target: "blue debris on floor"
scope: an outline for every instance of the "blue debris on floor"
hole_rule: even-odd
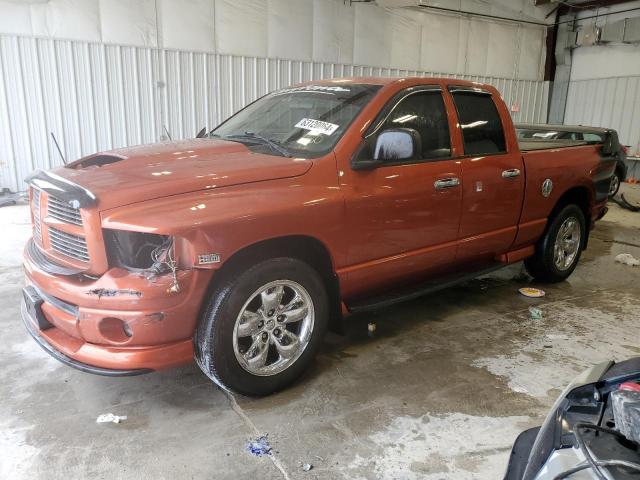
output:
[[[247,450],[254,455],[259,457],[265,455],[270,455],[272,450],[268,440],[267,435],[263,435],[253,440],[248,441],[246,446]]]

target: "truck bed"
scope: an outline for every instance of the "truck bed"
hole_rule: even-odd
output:
[[[590,142],[571,140],[555,140],[533,139],[518,139],[519,149],[524,152],[529,151],[533,151],[549,149],[555,149],[573,147],[577,146],[588,145]]]
[[[544,124],[517,124],[513,126],[516,128],[519,146],[521,151],[534,151],[539,150],[564,148],[589,144],[602,144],[609,134],[611,134],[611,130],[602,128],[592,127],[566,125]],[[598,140],[583,140],[582,137],[585,133],[600,137]],[[566,134],[573,134],[580,135],[580,138],[569,138]],[[536,136],[548,133],[551,137]]]

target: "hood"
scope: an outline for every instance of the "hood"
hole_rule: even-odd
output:
[[[193,139],[184,141],[170,142],[124,148],[89,156],[54,170],[54,174],[89,190],[97,199],[98,208],[102,210],[153,199],[189,192],[254,182],[299,176],[307,172],[313,163],[310,159],[290,158],[253,152],[242,143],[207,139]]]

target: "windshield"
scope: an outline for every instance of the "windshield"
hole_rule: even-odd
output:
[[[271,154],[290,155],[307,158],[316,157],[327,153],[332,149],[354,119],[380,88],[378,85],[354,84],[340,85],[310,85],[288,88],[271,93],[261,98],[236,114],[212,131],[211,136],[244,143],[249,146]]]

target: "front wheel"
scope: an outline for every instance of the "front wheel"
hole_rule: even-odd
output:
[[[567,205],[552,219],[545,233],[536,246],[535,255],[525,260],[525,266],[530,275],[537,280],[547,282],[558,282],[567,278],[577,266],[584,245],[586,234],[585,218],[581,209],[575,205]]]
[[[194,337],[194,350],[196,362],[207,376],[225,388],[249,395],[265,395],[284,388],[298,377],[311,362],[316,353],[325,334],[328,322],[328,301],[323,282],[317,272],[305,263],[293,258],[277,258],[260,263],[238,275],[231,275],[211,292],[208,305],[203,314]]]

